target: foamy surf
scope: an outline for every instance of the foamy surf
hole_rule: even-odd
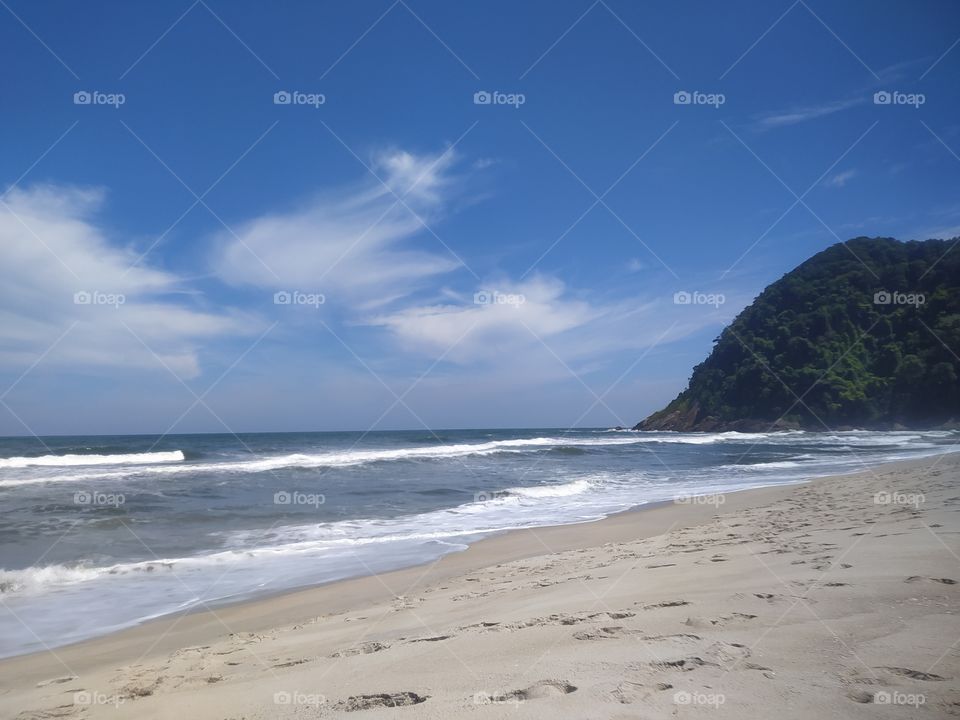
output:
[[[184,461],[185,457],[181,450],[152,452],[104,455],[96,454],[80,454],[48,455],[33,457],[20,457],[0,458],[0,468],[57,467],[120,465],[144,465],[158,463],[166,463]]]
[[[196,473],[267,473],[290,468],[306,469],[347,467],[386,462],[428,460],[490,455],[500,453],[521,453],[559,447],[599,447],[637,444],[643,440],[635,438],[583,438],[541,437],[470,444],[441,444],[434,446],[376,450],[355,450],[321,453],[296,453],[228,462],[170,465],[162,464],[185,459],[182,451],[105,456],[80,455],[50,456],[39,458],[11,458],[0,462],[0,468],[4,467],[3,462],[32,461],[28,464],[13,464],[8,467],[92,465],[119,465],[128,464],[133,467],[111,472],[96,472],[67,475],[56,475],[0,480],[0,487],[44,483],[115,479],[137,476],[189,474]],[[95,458],[90,462],[74,462],[75,458]]]

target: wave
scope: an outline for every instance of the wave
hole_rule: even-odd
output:
[[[926,435],[914,432],[872,433],[855,431],[829,434],[798,431],[782,431],[763,433],[724,432],[720,433],[689,433],[630,431],[628,436],[600,431],[592,437],[552,436],[416,447],[335,451],[312,453],[307,452],[214,462],[175,463],[186,459],[182,451],[101,456],[93,455],[71,455],[0,459],[0,468],[28,468],[32,466],[110,465],[127,464],[131,466],[111,472],[91,472],[66,475],[34,475],[0,480],[0,488],[40,483],[119,479],[140,476],[213,473],[231,474],[268,473],[291,469],[345,468],[377,463],[396,462],[412,462],[535,452],[546,452],[576,455],[585,447],[625,446],[650,444],[710,445],[719,443],[793,445],[818,446],[820,450],[834,449],[847,451],[853,448],[908,447]]]
[[[0,595],[23,592],[38,591],[42,590],[49,586],[56,586],[75,583],[94,579],[102,575],[102,570],[98,569],[60,565],[52,565],[40,567],[33,567],[20,570],[0,570]]]
[[[723,442],[744,441],[759,441],[771,439],[788,439],[795,440],[797,435],[806,434],[802,431],[781,431],[761,433],[747,433],[732,431],[717,433],[678,433],[663,431],[639,431],[634,434],[641,436],[636,439],[637,442],[692,444],[711,444]]]
[[[20,478],[0,480],[0,487],[51,482],[69,482],[102,479],[113,479],[139,475],[167,475],[189,473],[260,473],[292,468],[308,469],[330,467],[349,467],[381,462],[426,460],[511,453],[564,447],[626,445],[635,444],[638,440],[630,438],[582,438],[541,437],[494,441],[484,443],[440,445],[433,447],[413,447],[394,449],[352,450],[323,453],[298,453],[244,460],[215,463],[155,466],[140,466],[114,472]],[[184,460],[183,453],[176,451],[176,456],[169,460]],[[134,458],[138,455],[121,456],[111,456],[111,458]],[[168,455],[168,453],[152,453],[148,455]],[[62,459],[73,456],[58,456]],[[138,461],[127,459],[132,464]],[[75,456],[89,458],[94,456]]]
[[[182,461],[186,458],[181,450],[124,454],[113,454],[109,455],[87,454],[45,455],[44,456],[0,458],[0,468],[55,467],[86,466],[161,463]]]
[[[579,494],[588,491],[593,486],[588,480],[580,479],[565,484],[533,486],[525,487],[515,487],[504,491],[510,495],[527,498],[567,497]]]
[[[758,463],[721,466],[725,468],[735,468],[740,470],[761,472],[772,469],[789,469],[802,467],[806,464],[798,461],[772,461]]]

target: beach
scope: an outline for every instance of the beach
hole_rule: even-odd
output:
[[[219,608],[166,617],[101,638],[2,661],[0,704],[4,718],[70,718],[544,717],[623,718],[694,717],[948,717],[960,715],[959,587],[960,573],[960,454],[883,465],[868,471],[791,486],[706,496],[617,515],[602,521],[505,533],[429,564]]]

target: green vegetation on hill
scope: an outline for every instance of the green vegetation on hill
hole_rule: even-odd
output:
[[[765,289],[717,338],[711,355],[694,369],[688,387],[671,403],[639,424],[636,429],[663,430],[769,429],[771,425],[818,430],[858,427],[870,428],[935,426],[958,422],[960,412],[960,247],[949,253],[956,241],[933,240],[903,243],[889,238],[857,238],[820,252]]]

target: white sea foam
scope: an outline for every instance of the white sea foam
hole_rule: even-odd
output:
[[[110,455],[84,454],[48,455],[33,457],[22,457],[0,458],[0,468],[55,467],[116,465],[141,465],[182,461],[186,458],[181,450],[167,451]]]
[[[588,438],[538,437],[533,438],[493,441],[482,443],[468,443],[389,449],[340,451],[323,453],[299,453],[261,457],[255,459],[212,463],[192,463],[177,465],[159,465],[146,466],[135,460],[126,460],[135,466],[111,472],[95,472],[66,475],[35,476],[0,480],[0,487],[53,482],[70,482],[121,478],[140,475],[168,475],[190,473],[248,473],[269,472],[289,468],[347,467],[379,462],[424,460],[488,455],[507,452],[521,452],[553,447],[608,446],[636,444],[641,441],[635,438]],[[169,460],[184,460],[181,452],[173,453],[150,453],[149,456],[170,455]],[[96,456],[47,456],[63,458],[100,457]],[[103,457],[120,458],[134,458],[138,455],[118,456]]]
[[[544,485],[525,487],[514,487],[506,491],[509,495],[513,495],[528,498],[541,498],[568,497],[580,494],[587,491],[592,487],[589,481],[583,479],[579,479],[568,483],[552,485]]]

